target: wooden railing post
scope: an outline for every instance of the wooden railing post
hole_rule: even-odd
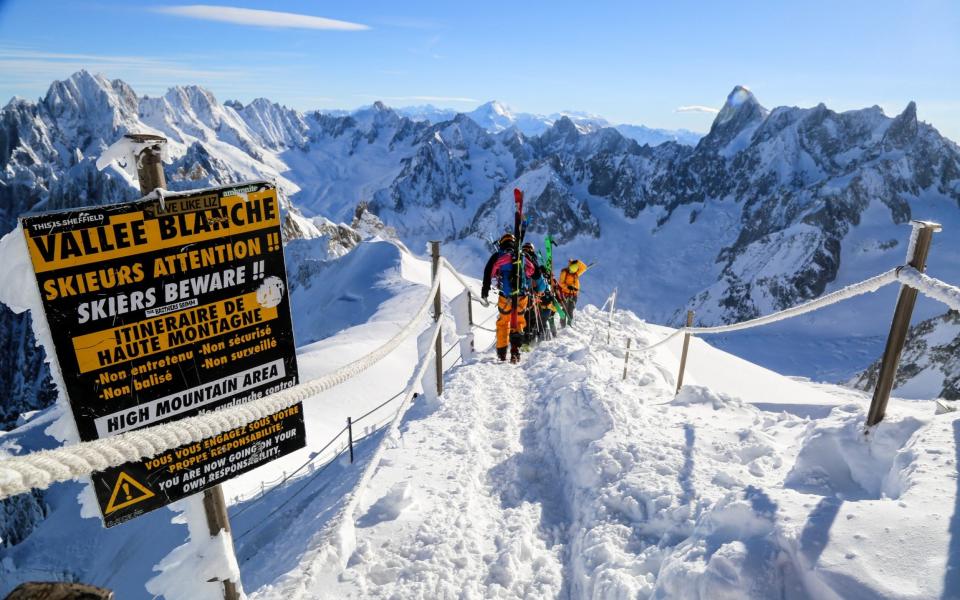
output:
[[[678,394],[682,388],[685,368],[687,360],[690,337],[689,333],[684,334],[684,340],[682,350],[681,359],[677,381],[676,392]],[[693,325],[694,311],[688,310],[687,312],[686,327],[690,327]]]
[[[630,350],[632,341],[632,338],[628,338],[627,340],[625,356],[623,372],[622,380],[626,380],[627,376],[628,368],[628,363],[630,354]]]
[[[874,393],[867,417],[866,426],[871,427],[883,420],[895,378],[918,293],[916,289],[902,284],[886,344]],[[914,229],[911,238],[912,245],[909,249],[910,254],[907,258],[910,266],[921,272],[925,269],[933,234],[941,230],[940,224],[924,221],[912,221]]]
[[[435,345],[435,360],[437,396],[442,395],[443,389],[442,377],[443,373],[442,358],[442,336],[437,335]],[[431,241],[432,267],[432,282],[435,282],[440,276],[440,241]],[[439,284],[434,299],[434,322],[439,322],[441,318],[441,294]]]
[[[142,195],[146,195],[157,189],[167,189],[161,158],[162,146],[167,141],[165,137],[149,134],[128,134],[124,137],[145,145],[136,157],[138,179]],[[202,500],[210,537],[216,537],[223,531],[230,535],[231,529],[226,505],[221,485],[217,485],[204,491]],[[224,600],[240,600],[239,582],[222,580]],[[229,552],[234,553],[232,538],[230,538]]]

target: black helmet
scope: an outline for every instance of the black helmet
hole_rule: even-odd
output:
[[[533,243],[528,241],[523,244],[522,249],[525,251],[531,252],[531,253],[535,252],[535,247]]]
[[[515,245],[515,236],[511,233],[507,232],[502,235],[498,243],[498,244],[501,249]]]

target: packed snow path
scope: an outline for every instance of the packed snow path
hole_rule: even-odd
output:
[[[361,506],[357,527],[358,546],[343,577],[344,597],[459,597],[480,598],[558,597],[564,586],[563,536],[567,526],[561,479],[536,429],[543,407],[524,367],[494,363],[488,356],[456,371],[446,384],[444,398],[464,398],[464,402],[414,405],[403,428],[403,445],[385,452],[371,488],[386,491],[381,497],[372,492]]]

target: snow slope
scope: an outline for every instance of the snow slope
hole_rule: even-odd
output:
[[[646,325],[628,313],[617,313],[612,345],[606,345],[606,317],[587,307],[574,329],[528,354],[520,366],[497,364],[487,355],[452,369],[441,400],[415,404],[404,419],[401,440],[386,447],[357,513],[355,550],[335,569],[313,549],[282,579],[251,594],[255,598],[879,598],[953,598],[960,592],[955,536],[960,535],[955,484],[958,421],[951,415],[934,416],[931,404],[893,400],[887,419],[866,440],[862,434],[867,397],[856,391],[787,379],[702,344],[693,344],[685,389],[675,398],[673,392],[680,340],[632,359],[627,380],[621,381],[624,335],[657,340],[669,330]]]

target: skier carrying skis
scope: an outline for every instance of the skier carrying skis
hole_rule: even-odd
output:
[[[533,264],[536,275],[527,291],[528,298],[527,309],[525,315],[526,327],[524,331],[524,345],[526,346],[541,338],[542,332],[542,323],[539,312],[539,297],[546,289],[546,285],[541,275],[540,262],[537,257],[534,244],[528,241],[522,245],[522,255]],[[524,346],[524,350],[529,349]]]
[[[556,305],[556,299],[552,291],[552,286],[545,286],[544,290],[539,297],[539,304],[541,327],[541,340],[546,340],[556,338],[557,334],[557,330],[555,322]],[[552,280],[547,268],[544,264],[541,268],[541,279],[546,282]]]
[[[559,285],[563,300],[566,317],[561,319],[561,326],[572,325],[574,311],[580,289],[580,277],[590,267],[577,259],[572,258],[564,269],[560,270]]]
[[[505,233],[498,242],[498,249],[490,258],[485,266],[481,294],[482,298],[486,301],[495,276],[499,290],[498,309],[500,313],[496,325],[496,349],[499,360],[505,361],[507,357],[507,348],[510,347],[510,359],[512,363],[519,362],[523,331],[525,326],[524,313],[527,307],[527,292],[536,273],[533,263],[525,256],[515,261],[516,245],[516,237],[511,233]],[[517,310],[515,327],[511,327],[514,315],[512,313],[515,300]],[[516,264],[523,264],[523,268],[519,275],[514,271]],[[515,289],[518,279],[520,283],[519,289]]]

